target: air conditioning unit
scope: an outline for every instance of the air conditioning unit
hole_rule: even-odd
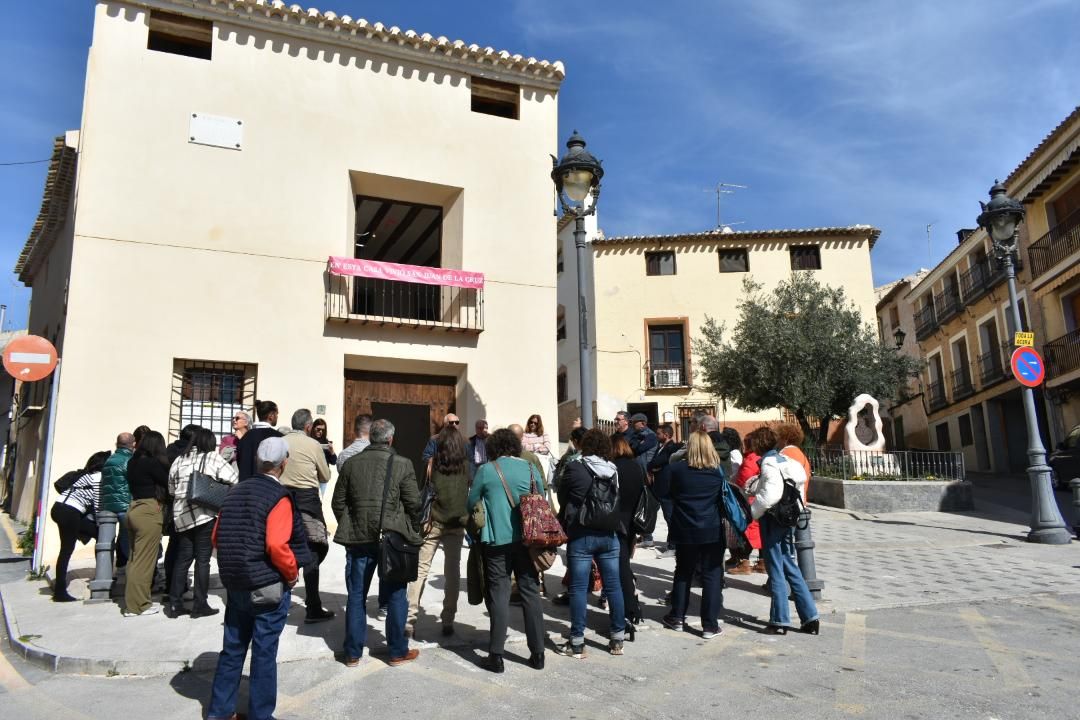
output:
[[[652,387],[677,387],[682,385],[681,368],[667,368],[663,369],[656,369],[652,370]]]

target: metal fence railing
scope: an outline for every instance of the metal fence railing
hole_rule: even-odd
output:
[[[819,448],[807,452],[813,474],[818,476],[846,480],[881,480],[904,481],[933,480],[956,481],[965,479],[964,455],[959,452],[949,452],[912,450],[885,452],[869,451],[847,451],[837,448]]]

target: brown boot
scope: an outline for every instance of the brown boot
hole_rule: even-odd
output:
[[[752,568],[752,572],[756,573],[767,574],[766,566],[763,560],[759,558]]]
[[[749,560],[742,560],[734,567],[727,571],[732,575],[748,575],[752,573],[751,566]]]

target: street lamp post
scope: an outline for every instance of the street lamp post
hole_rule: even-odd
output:
[[[586,233],[584,225],[584,218],[595,213],[600,187],[600,181],[604,173],[601,162],[585,150],[586,143],[576,130],[566,143],[567,151],[561,160],[552,156],[553,166],[551,176],[555,184],[559,202],[564,213],[572,215],[575,219],[574,237],[576,250],[578,299],[579,363],[581,418],[583,427],[591,428],[593,424],[593,414],[588,341],[588,324],[586,294]]]
[[[906,338],[906,333],[899,327],[897,327],[893,334],[896,349],[898,350],[902,349],[904,343]]]
[[[1028,439],[1028,472],[1032,496],[1032,514],[1027,541],[1048,544],[1068,544],[1072,539],[1056,503],[1051,484],[1051,470],[1046,463],[1046,453],[1040,437],[1033,388],[1023,387],[1022,392]],[[980,203],[983,211],[978,217],[978,222],[991,238],[994,255],[1003,266],[1006,273],[1011,314],[1015,332],[1022,328],[1016,289],[1014,255],[1017,251],[1018,228],[1026,212],[1021,203],[1007,195],[1005,187],[998,180],[991,189],[989,203]]]

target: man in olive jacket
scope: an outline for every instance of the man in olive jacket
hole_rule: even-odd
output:
[[[395,426],[387,420],[379,419],[371,423],[370,445],[345,463],[335,486],[331,506],[338,523],[334,541],[345,546],[347,551],[346,582],[347,589],[346,628],[344,651],[346,666],[358,666],[365,645],[367,625],[365,605],[371,582],[378,566],[381,529],[392,530],[402,534],[407,541],[419,545],[422,539],[417,529],[421,507],[419,491],[412,462],[396,454],[392,447]],[[415,660],[420,651],[409,648],[405,630],[408,607],[405,583],[380,579],[381,595],[389,599],[385,631],[390,653],[390,665],[396,666]],[[383,499],[388,468],[390,477],[384,514]]]

